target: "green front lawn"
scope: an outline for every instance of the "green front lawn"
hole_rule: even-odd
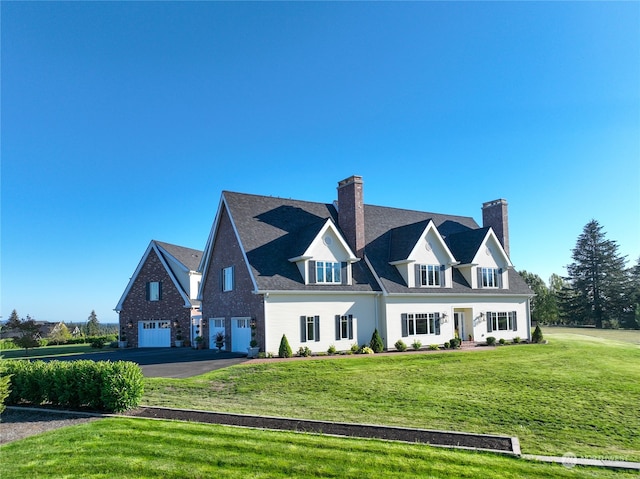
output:
[[[3,459],[2,479],[35,478],[293,478],[363,478],[370,477],[393,478],[473,478],[484,479],[488,477],[515,478],[595,478],[636,477],[630,473],[622,473],[601,469],[576,467],[570,470],[561,465],[545,464],[504,456],[434,448],[426,446],[301,434],[245,429],[210,425],[122,418],[110,418],[46,433],[2,446],[0,450]]]
[[[74,344],[70,345],[57,345],[34,348],[29,348],[27,356],[24,349],[13,349],[1,351],[1,355],[6,359],[30,359],[49,358],[53,357],[75,355],[97,353],[103,353],[109,351],[108,345],[103,349],[92,348],[89,344]]]
[[[640,348],[632,344],[605,340],[598,341],[563,338],[554,339],[551,335],[550,345],[515,345],[469,352],[450,352],[379,356],[355,356],[324,360],[271,361],[260,364],[238,366],[187,379],[146,378],[144,404],[243,413],[380,424],[518,436],[521,442],[523,453],[557,455],[573,452],[578,456],[640,461]]]

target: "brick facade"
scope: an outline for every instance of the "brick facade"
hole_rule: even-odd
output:
[[[498,199],[490,202],[483,203],[482,209],[483,219],[483,226],[492,228],[499,240],[508,256],[510,255],[509,231],[508,224],[508,204],[506,200],[502,199]]]
[[[119,316],[119,323],[120,329],[125,328],[129,347],[138,347],[138,322],[145,320],[169,320],[171,324],[171,344],[173,345],[177,329],[176,322],[181,326],[183,339],[188,339],[191,321],[191,309],[184,306],[184,300],[155,251],[151,250],[124,301]],[[162,282],[162,297],[160,301],[148,301],[146,291],[147,282]]]
[[[208,318],[225,318],[225,329],[226,339],[224,349],[231,350],[231,317],[249,317],[256,321],[256,336],[260,349],[264,352],[264,305],[262,296],[253,293],[254,287],[237,238],[235,234],[226,208],[222,206],[217,234],[213,246],[207,274],[202,293],[202,316],[205,329],[209,327]],[[222,292],[222,269],[230,266],[234,266],[234,286],[232,291]],[[208,339],[208,328],[203,335]]]
[[[339,225],[343,232],[346,240],[349,246],[358,257],[362,258],[364,254],[365,239],[364,216],[363,187],[362,177],[358,176],[353,176],[338,183],[338,219]]]

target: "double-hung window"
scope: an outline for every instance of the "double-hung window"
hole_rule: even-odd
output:
[[[488,332],[499,331],[506,331],[510,330],[515,331],[517,330],[517,315],[515,310],[510,312],[487,312],[487,328]]]
[[[401,318],[402,322],[402,336],[405,337],[416,335],[420,335],[431,334],[440,335],[440,313],[410,313],[408,314],[402,314]]]
[[[233,266],[222,268],[222,277],[221,281],[222,283],[222,291],[227,292],[232,291],[234,287],[234,270]]]
[[[353,315],[335,315],[336,337],[337,341],[344,339],[353,339],[354,336],[353,331]]]
[[[480,277],[482,288],[499,288],[500,284],[500,270],[497,268],[488,268],[482,267]]]
[[[326,283],[339,284],[342,282],[341,273],[341,262],[316,261],[316,283]]]
[[[442,265],[418,265],[419,270],[419,274],[420,286],[426,287],[441,286],[441,277]]]
[[[301,342],[314,341],[320,341],[320,320],[319,316],[300,316]]]
[[[149,301],[160,301],[162,298],[162,282],[156,282],[146,282],[146,299]]]

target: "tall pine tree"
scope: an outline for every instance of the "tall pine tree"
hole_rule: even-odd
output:
[[[87,322],[86,328],[87,332],[87,336],[98,336],[100,332],[99,322],[96,315],[95,310],[92,310]]]
[[[628,300],[626,293],[627,273],[625,267],[625,257],[619,255],[616,241],[606,239],[602,226],[595,220],[591,220],[584,228],[572,252],[573,263],[567,266],[568,278],[574,293],[573,302],[573,314],[577,322],[583,324],[593,324],[598,328],[602,328],[605,322],[614,326],[624,315]]]

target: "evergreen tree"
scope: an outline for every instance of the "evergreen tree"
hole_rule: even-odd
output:
[[[87,322],[86,328],[87,332],[87,336],[98,336],[100,332],[100,328],[98,319],[94,309],[92,311]]]
[[[279,349],[279,357],[282,358],[288,358],[292,357],[292,350],[285,335],[283,334],[280,344]]]
[[[628,299],[626,293],[627,273],[625,269],[625,257],[618,255],[618,246],[616,242],[606,239],[602,227],[596,220],[592,220],[584,227],[583,232],[578,238],[576,245],[572,253],[573,263],[567,266],[570,284],[575,292],[574,303],[575,308],[573,313],[580,324],[595,324],[596,328],[602,328],[604,324],[614,325],[622,318],[627,307],[625,303]]]
[[[40,327],[36,324],[35,320],[28,315],[26,319],[19,320],[17,315],[12,314],[7,324],[7,328],[19,333],[19,337],[14,338],[14,343],[20,347],[25,349],[25,355],[28,355],[28,350],[39,346],[38,336],[39,338]]]
[[[558,319],[558,315],[556,299],[544,282],[538,275],[524,271],[518,272],[536,295],[531,300],[531,310],[532,320],[537,323],[545,324],[556,323]]]
[[[378,328],[376,328],[373,333],[370,343],[370,347],[374,352],[375,353],[379,353],[383,352],[384,348],[384,345],[381,337],[377,329]]]
[[[640,258],[639,256],[635,266],[631,267],[629,273],[629,286],[628,290],[630,309],[625,318],[624,325],[625,328],[634,329],[640,329]]]

